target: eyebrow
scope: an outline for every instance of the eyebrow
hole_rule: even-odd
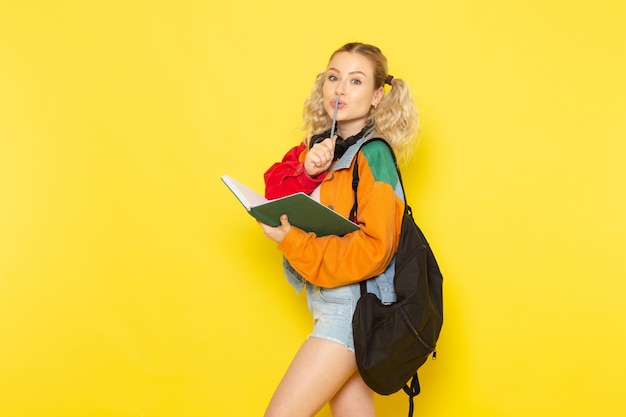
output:
[[[364,76],[368,75],[365,72],[358,70],[355,71],[352,71],[348,73],[348,75],[357,74],[361,74]],[[341,73],[339,70],[333,67],[329,68],[328,67],[328,71],[333,70],[336,72]]]

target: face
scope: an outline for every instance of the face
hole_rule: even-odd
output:
[[[339,102],[337,114],[337,129],[340,136],[346,138],[357,133],[365,126],[371,107],[378,104],[382,98],[384,91],[383,86],[375,90],[374,81],[374,64],[366,57],[358,53],[338,52],[329,62],[323,87],[324,109],[332,119],[334,112],[335,100],[339,96]]]

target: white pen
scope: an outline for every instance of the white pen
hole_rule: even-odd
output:
[[[336,98],[333,117],[331,129],[330,138],[332,140],[335,134],[335,126],[336,122],[337,114],[339,99],[337,96]]]

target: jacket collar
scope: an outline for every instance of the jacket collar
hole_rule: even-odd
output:
[[[360,139],[353,145],[349,147],[343,155],[333,166],[332,170],[335,171],[342,169],[346,169],[350,167],[354,158],[364,143],[373,138],[376,132],[372,130]]]

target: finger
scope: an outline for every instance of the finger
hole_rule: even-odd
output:
[[[326,149],[329,154],[330,158],[331,157],[335,154],[334,153],[337,137],[337,135],[336,135],[332,138],[326,139],[328,140],[324,142]]]
[[[311,156],[310,161],[313,165],[313,166],[318,167],[322,165],[322,158],[317,153],[313,153]]]
[[[319,163],[318,166],[325,166],[330,160],[331,162],[334,152],[334,148],[331,146],[329,146],[330,141],[327,142],[329,143],[324,142],[324,144],[317,154],[316,155],[319,159],[318,158]]]
[[[284,214],[280,216],[281,227],[282,226],[290,226],[289,219],[288,221],[288,216],[285,214]]]

